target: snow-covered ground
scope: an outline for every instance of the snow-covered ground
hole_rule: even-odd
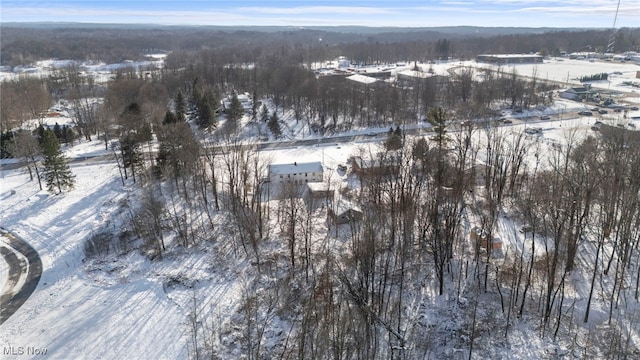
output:
[[[24,170],[0,170],[0,225],[22,237],[34,247],[43,259],[43,274],[37,288],[27,301],[0,329],[1,346],[47,348],[50,358],[78,358],[109,359],[114,358],[185,359],[190,353],[188,318],[193,297],[197,298],[197,307],[211,314],[218,314],[219,326],[229,321],[239,305],[246,284],[245,263],[230,265],[218,259],[205,248],[170,250],[162,260],[151,262],[136,252],[129,253],[125,258],[84,263],[83,245],[86,239],[103,229],[121,225],[113,218],[118,218],[122,203],[135,188],[122,186],[115,162],[89,162],[74,163],[71,168],[76,176],[76,187],[68,193],[52,195],[40,190]],[[586,136],[597,119],[615,123],[619,114],[578,118],[574,112],[585,109],[583,104],[560,99],[552,106],[512,116],[513,124],[504,127],[505,131],[521,132],[528,127],[542,127],[542,134],[528,137],[528,141],[545,149],[565,140],[568,134]],[[288,163],[296,161],[322,161],[327,169],[334,170],[362,148],[376,148],[381,141],[366,137],[353,143],[313,146],[264,151],[263,155],[275,163]],[[588,67],[583,70],[571,61],[565,60],[537,65],[538,77],[565,79],[569,70],[572,77],[600,72],[621,71],[625,77],[638,67],[631,64],[606,64],[582,62]],[[531,246],[514,222],[501,218],[496,234],[505,240],[505,251],[524,251]],[[513,358],[532,358],[531,349],[545,347],[543,340],[531,333],[529,338],[519,338],[511,345]],[[103,142],[93,141],[65,149],[69,157],[105,154]],[[290,130],[287,137],[293,139],[310,138],[310,133],[305,127],[297,125],[291,112],[281,118]],[[354,130],[351,135],[366,135],[372,132],[387,132],[387,128]],[[532,118],[544,114],[553,115],[552,121],[538,121]],[[44,119],[62,124],[69,119],[64,116]],[[637,99],[636,91],[627,89],[630,99]],[[6,266],[0,259],[0,274],[4,277]],[[517,71],[524,76],[531,68],[523,67]],[[331,181],[346,181],[343,177],[337,176]],[[219,341],[233,341],[231,337]],[[615,76],[611,81],[622,81]]]
[[[22,76],[28,76],[47,77],[62,69],[72,67],[76,67],[82,76],[91,76],[99,82],[104,82],[112,78],[115,71],[127,69],[132,69],[136,71],[141,71],[149,69],[157,69],[163,66],[166,55],[160,54],[152,54],[148,56],[151,60],[137,60],[139,61],[126,60],[120,63],[108,64],[101,62],[84,62],[73,60],[47,60],[39,61],[31,65],[17,66],[13,68],[6,68],[0,71],[0,81],[11,80],[15,80]]]
[[[43,275],[38,287],[29,300],[2,326],[3,346],[33,346],[47,348],[52,358],[117,358],[141,356],[147,358],[187,358],[189,342],[186,320],[191,299],[197,292],[201,305],[216,314],[231,314],[238,304],[243,287],[241,263],[235,268],[217,269],[211,257],[194,249],[181,250],[179,268],[174,260],[179,254],[170,254],[160,261],[151,263],[145,257],[134,252],[117,261],[88,266],[83,261],[82,247],[85,239],[106,226],[117,226],[112,220],[121,202],[132,189],[122,187],[115,163],[75,163],[72,168],[77,177],[75,190],[55,196],[39,190],[23,170],[2,170],[0,180],[2,195],[16,191],[0,203],[0,224],[27,240],[39,253],[43,262]],[[296,161],[323,161],[327,169],[334,169],[363,147],[375,149],[378,144],[368,139],[360,143],[304,147],[265,151],[263,155],[275,163],[286,163]],[[545,129],[540,139],[561,139],[568,130],[588,131],[592,119],[580,118],[572,120],[544,122]],[[94,141],[67,149],[68,156],[76,157],[86,153],[97,154],[104,152],[102,143]],[[506,223],[497,228],[513,235],[501,234],[506,240],[515,236],[512,223]],[[189,286],[169,280],[174,276],[185,276],[185,268],[187,277],[193,283]],[[508,128],[514,131],[522,131],[529,124],[521,123]]]

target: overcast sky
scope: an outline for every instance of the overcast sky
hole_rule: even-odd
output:
[[[277,1],[189,0],[183,1],[169,0],[74,0],[30,1],[2,0],[0,7],[0,22],[70,22],[162,24],[171,25],[259,25],[304,26],[349,25],[410,27],[455,26],[465,25],[493,27],[553,27],[612,28],[619,0],[482,0],[401,1],[394,0],[348,1],[282,0]],[[616,27],[640,27],[640,0],[621,0]]]

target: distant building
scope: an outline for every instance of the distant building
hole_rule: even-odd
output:
[[[398,71],[396,75],[397,80],[400,85],[405,86],[411,86],[415,85],[417,81],[432,79],[437,80],[444,78],[439,75],[435,75],[430,72],[426,72],[415,70],[404,70],[402,71]]]
[[[482,54],[476,56],[476,62],[482,63],[503,64],[513,64],[536,63],[543,63],[543,56],[539,55],[531,54]]]
[[[239,101],[240,102],[244,112],[248,112],[252,111],[253,101],[248,93],[244,93],[240,94],[236,94]],[[231,106],[232,95],[231,97],[231,95],[226,97],[222,100],[223,110],[223,111],[227,111]]]
[[[336,59],[336,62],[338,66],[338,68],[348,68],[350,65],[350,60],[347,58],[343,56],[341,56]]]
[[[268,166],[269,181],[274,184],[283,184],[287,183],[298,184],[302,184],[316,182],[323,182],[323,167],[321,162],[300,163],[295,162],[288,164],[272,164]]]
[[[577,101],[584,101],[590,99],[596,95],[597,93],[589,88],[590,87],[580,87],[570,88],[564,91],[560,92],[559,97],[567,99]]]
[[[378,79],[387,79],[391,77],[391,70],[386,69],[372,68],[365,68],[363,69],[355,69],[355,73]]]
[[[354,156],[349,159],[351,164],[353,173],[359,176],[361,180],[363,179],[381,177],[385,177],[398,174],[399,170],[398,165],[389,159],[384,160],[380,159],[363,160],[360,156]]]
[[[568,55],[570,59],[582,60],[591,59],[595,59],[599,57],[599,54],[598,54],[594,52],[575,52]]]
[[[369,86],[374,84],[380,81],[379,79],[372,77],[359,74],[355,74],[350,76],[346,77],[346,79],[356,83],[363,86]]]

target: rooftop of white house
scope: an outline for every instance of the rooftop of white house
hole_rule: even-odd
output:
[[[321,162],[310,162],[306,163],[294,162],[295,163],[281,164],[273,164],[269,165],[269,171],[270,175],[282,175],[298,173],[307,173],[322,172],[323,168]]]

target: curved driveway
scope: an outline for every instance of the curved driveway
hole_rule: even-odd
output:
[[[9,274],[5,286],[0,295],[0,326],[25,302],[35,289],[40,279],[42,272],[42,264],[38,253],[27,243],[18,237],[0,228],[0,234],[4,239],[0,244],[0,253],[9,267]],[[22,286],[18,286],[22,277],[25,277]],[[17,256],[18,252],[21,256]]]

